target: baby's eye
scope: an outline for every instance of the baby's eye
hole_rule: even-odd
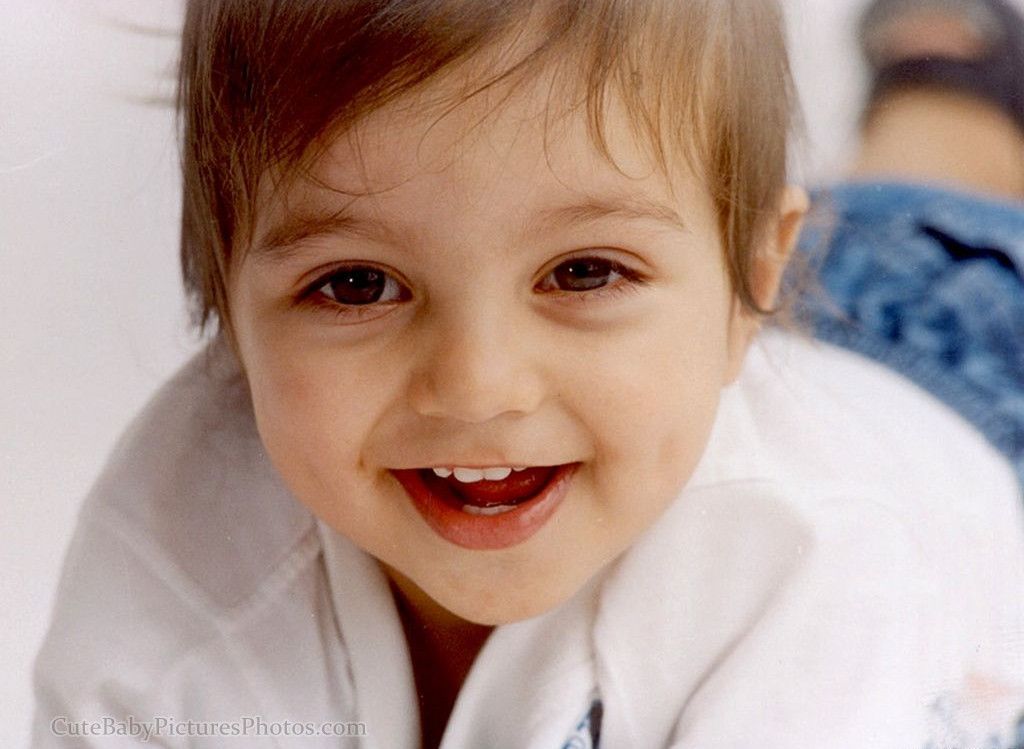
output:
[[[561,264],[542,280],[539,288],[544,291],[586,292],[608,286],[623,278],[632,279],[634,274],[622,265],[611,260],[598,257],[574,258]]]
[[[354,266],[338,269],[329,276],[318,281],[314,289],[337,304],[349,306],[363,306],[375,304],[400,301],[404,299],[404,289],[394,277],[382,270],[366,266]]]

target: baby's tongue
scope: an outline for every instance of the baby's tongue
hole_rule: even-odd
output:
[[[488,507],[500,505],[512,505],[530,498],[546,485],[555,468],[550,466],[546,467],[529,468],[521,471],[513,471],[508,478],[498,481],[484,480],[471,483],[463,483],[452,477],[445,479],[458,497],[465,503],[480,507]]]

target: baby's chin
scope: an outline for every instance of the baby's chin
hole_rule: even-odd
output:
[[[545,581],[541,584],[524,584],[508,589],[481,586],[481,592],[475,593],[470,590],[453,591],[444,586],[434,591],[429,584],[423,586],[424,592],[447,611],[468,622],[486,626],[499,626],[538,617],[558,608],[578,594],[592,579],[593,575],[580,574],[576,577],[568,576],[562,579]]]

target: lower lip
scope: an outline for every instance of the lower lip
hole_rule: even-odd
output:
[[[558,466],[544,487],[532,498],[499,515],[475,515],[467,513],[441,497],[427,486],[417,470],[397,470],[391,472],[403,487],[417,510],[431,528],[444,539],[461,547],[474,550],[490,550],[506,548],[524,542],[540,529],[555,512],[569,491],[575,471],[580,463]]]

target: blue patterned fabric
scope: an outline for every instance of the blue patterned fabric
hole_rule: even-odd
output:
[[[939,397],[975,425],[986,438],[1009,458],[1024,484],[1024,207],[931,187],[891,183],[850,183],[814,193],[812,215],[799,247],[819,271],[820,288],[805,290],[799,305],[820,338],[861,353],[895,369]]]
[[[601,724],[603,712],[603,705],[599,697],[593,696],[590,704],[583,716],[577,721],[572,734],[563,745],[561,749],[599,749]]]

